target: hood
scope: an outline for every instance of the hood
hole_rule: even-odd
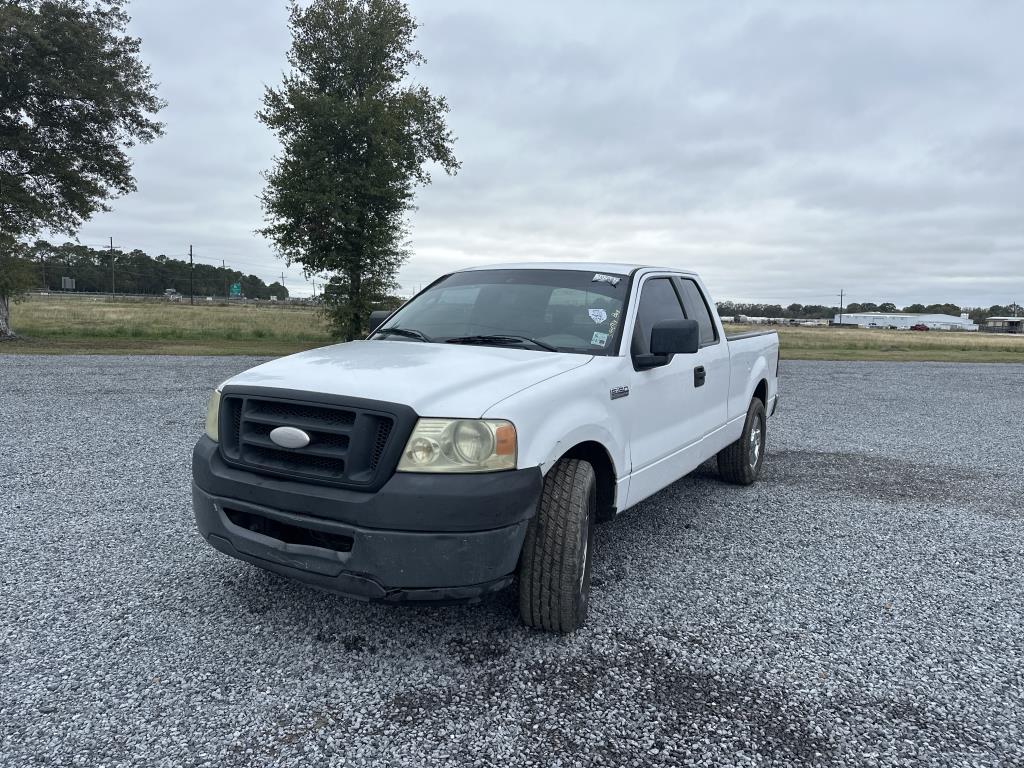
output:
[[[349,342],[312,350],[270,361],[231,378],[224,384],[290,389],[379,400],[409,405],[421,416],[452,417],[478,417],[494,404],[541,381],[585,365],[594,358],[588,355],[525,349],[387,340]]]

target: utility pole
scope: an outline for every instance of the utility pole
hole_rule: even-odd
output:
[[[111,277],[111,297],[113,300],[115,293],[115,282],[114,263],[113,240],[111,235],[110,240],[110,255]]]
[[[189,255],[190,259],[190,305],[194,305],[193,275],[194,270],[193,259],[193,248],[191,243],[189,247],[190,251]]]
[[[228,294],[228,279],[226,269],[226,262],[222,258],[222,269],[224,272],[223,276],[224,278],[224,286],[225,300],[227,301],[229,297]]]
[[[841,326],[843,324],[844,306],[844,297],[845,293],[842,289],[839,298],[840,296],[840,306],[839,321]]]
[[[285,278],[283,270],[282,269],[281,276],[281,284],[283,290],[285,286]]]

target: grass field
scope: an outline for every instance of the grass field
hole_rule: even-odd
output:
[[[873,329],[840,329],[824,327],[782,327],[778,329],[782,359],[827,360],[936,361],[945,362],[1005,362],[1024,363],[1024,336],[975,332],[954,332],[934,331],[922,332]],[[738,329],[744,326],[729,326],[728,330]]]
[[[220,305],[155,302],[114,302],[104,299],[80,299],[33,297],[11,307],[11,325],[21,340],[3,344],[0,352],[111,354],[235,354],[280,355],[331,343],[326,323],[318,311],[311,307],[266,304]]]
[[[0,345],[0,353],[59,354],[185,354],[202,355],[235,354],[277,356],[331,343],[326,322],[314,308],[285,305],[196,305],[165,303],[112,302],[105,299],[35,297],[12,306],[12,327],[23,338]],[[779,327],[783,359],[996,362],[1024,362],[1024,336],[931,331],[923,332],[805,327]],[[727,327],[729,332],[761,328],[736,325]]]

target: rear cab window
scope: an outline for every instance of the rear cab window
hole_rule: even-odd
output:
[[[719,339],[717,329],[707,301],[700,288],[695,281],[689,278],[680,277],[675,279],[683,301],[686,317],[697,321],[700,331],[700,346],[707,346],[717,343]]]

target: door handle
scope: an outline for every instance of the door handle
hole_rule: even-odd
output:
[[[706,371],[704,366],[698,366],[694,368],[694,387],[700,387],[704,385],[706,380]]]

